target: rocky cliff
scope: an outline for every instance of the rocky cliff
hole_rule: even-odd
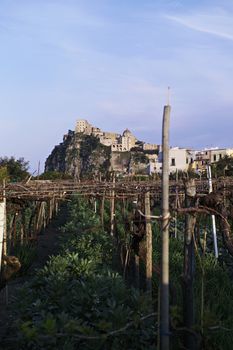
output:
[[[54,148],[52,152],[47,159],[45,165],[45,172],[55,171],[68,174],[78,179],[86,177],[88,178],[98,174],[104,174],[110,169],[111,159],[111,148],[103,145],[99,141],[96,137],[76,133],[69,131],[68,135],[64,138],[63,142],[56,146]]]
[[[121,173],[146,174],[148,166],[149,160],[144,151],[138,149],[127,152],[111,152],[111,147],[101,144],[97,137],[76,133],[69,131],[68,135],[65,136],[63,142],[56,146],[54,148],[52,152],[47,159],[45,165],[45,172],[49,172],[54,171],[66,174],[68,174],[77,179],[82,178],[91,178],[100,174],[104,176],[110,171],[113,171]]]

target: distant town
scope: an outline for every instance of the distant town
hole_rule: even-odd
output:
[[[135,137],[129,129],[124,130],[123,135],[116,133],[103,131],[99,128],[92,125],[85,119],[81,119],[76,121],[75,133],[81,133],[87,135],[92,135],[98,138],[101,144],[111,147],[111,152],[127,152],[138,149],[146,152],[149,159],[148,170],[149,174],[161,172],[162,166],[162,147],[158,144],[152,144],[140,141]],[[170,172],[194,170],[195,171],[200,172],[206,169],[206,165],[214,163],[220,160],[226,156],[233,157],[233,148],[217,148],[219,147],[198,150],[176,147],[171,147],[169,156]]]

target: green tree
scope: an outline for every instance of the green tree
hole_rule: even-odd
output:
[[[0,183],[4,182],[2,181],[4,180],[8,180],[9,176],[8,174],[7,167],[5,166],[1,166],[0,169]]]
[[[21,181],[28,177],[29,175],[28,168],[29,170],[29,163],[27,160],[26,162],[24,158],[15,159],[14,157],[1,157],[0,160],[0,179],[2,175],[4,179],[5,178],[6,178],[10,181],[14,182]]]
[[[225,157],[221,159],[217,162],[214,165],[214,173],[217,177],[222,176],[233,176],[233,158],[228,156],[225,156]]]

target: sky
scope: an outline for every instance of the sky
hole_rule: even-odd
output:
[[[36,170],[39,161],[43,164],[55,145],[60,143],[68,129],[74,130],[76,119],[86,119],[92,124],[106,131],[121,132],[128,127],[139,140],[161,144],[161,131],[163,107],[167,102],[167,87],[170,86],[171,121],[170,138],[171,145],[200,149],[206,147],[233,147],[233,2],[229,0],[176,0],[11,0],[0,0],[0,120],[1,124],[0,157],[7,156],[23,157],[31,163],[31,171]]]

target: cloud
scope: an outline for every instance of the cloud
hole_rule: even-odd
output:
[[[176,16],[172,15],[164,15],[164,17],[171,21],[175,22],[192,30],[212,35],[216,36],[223,39],[233,41],[233,32],[232,15],[227,14],[222,11],[218,11],[211,14],[206,14],[194,13],[191,15],[180,15]]]

